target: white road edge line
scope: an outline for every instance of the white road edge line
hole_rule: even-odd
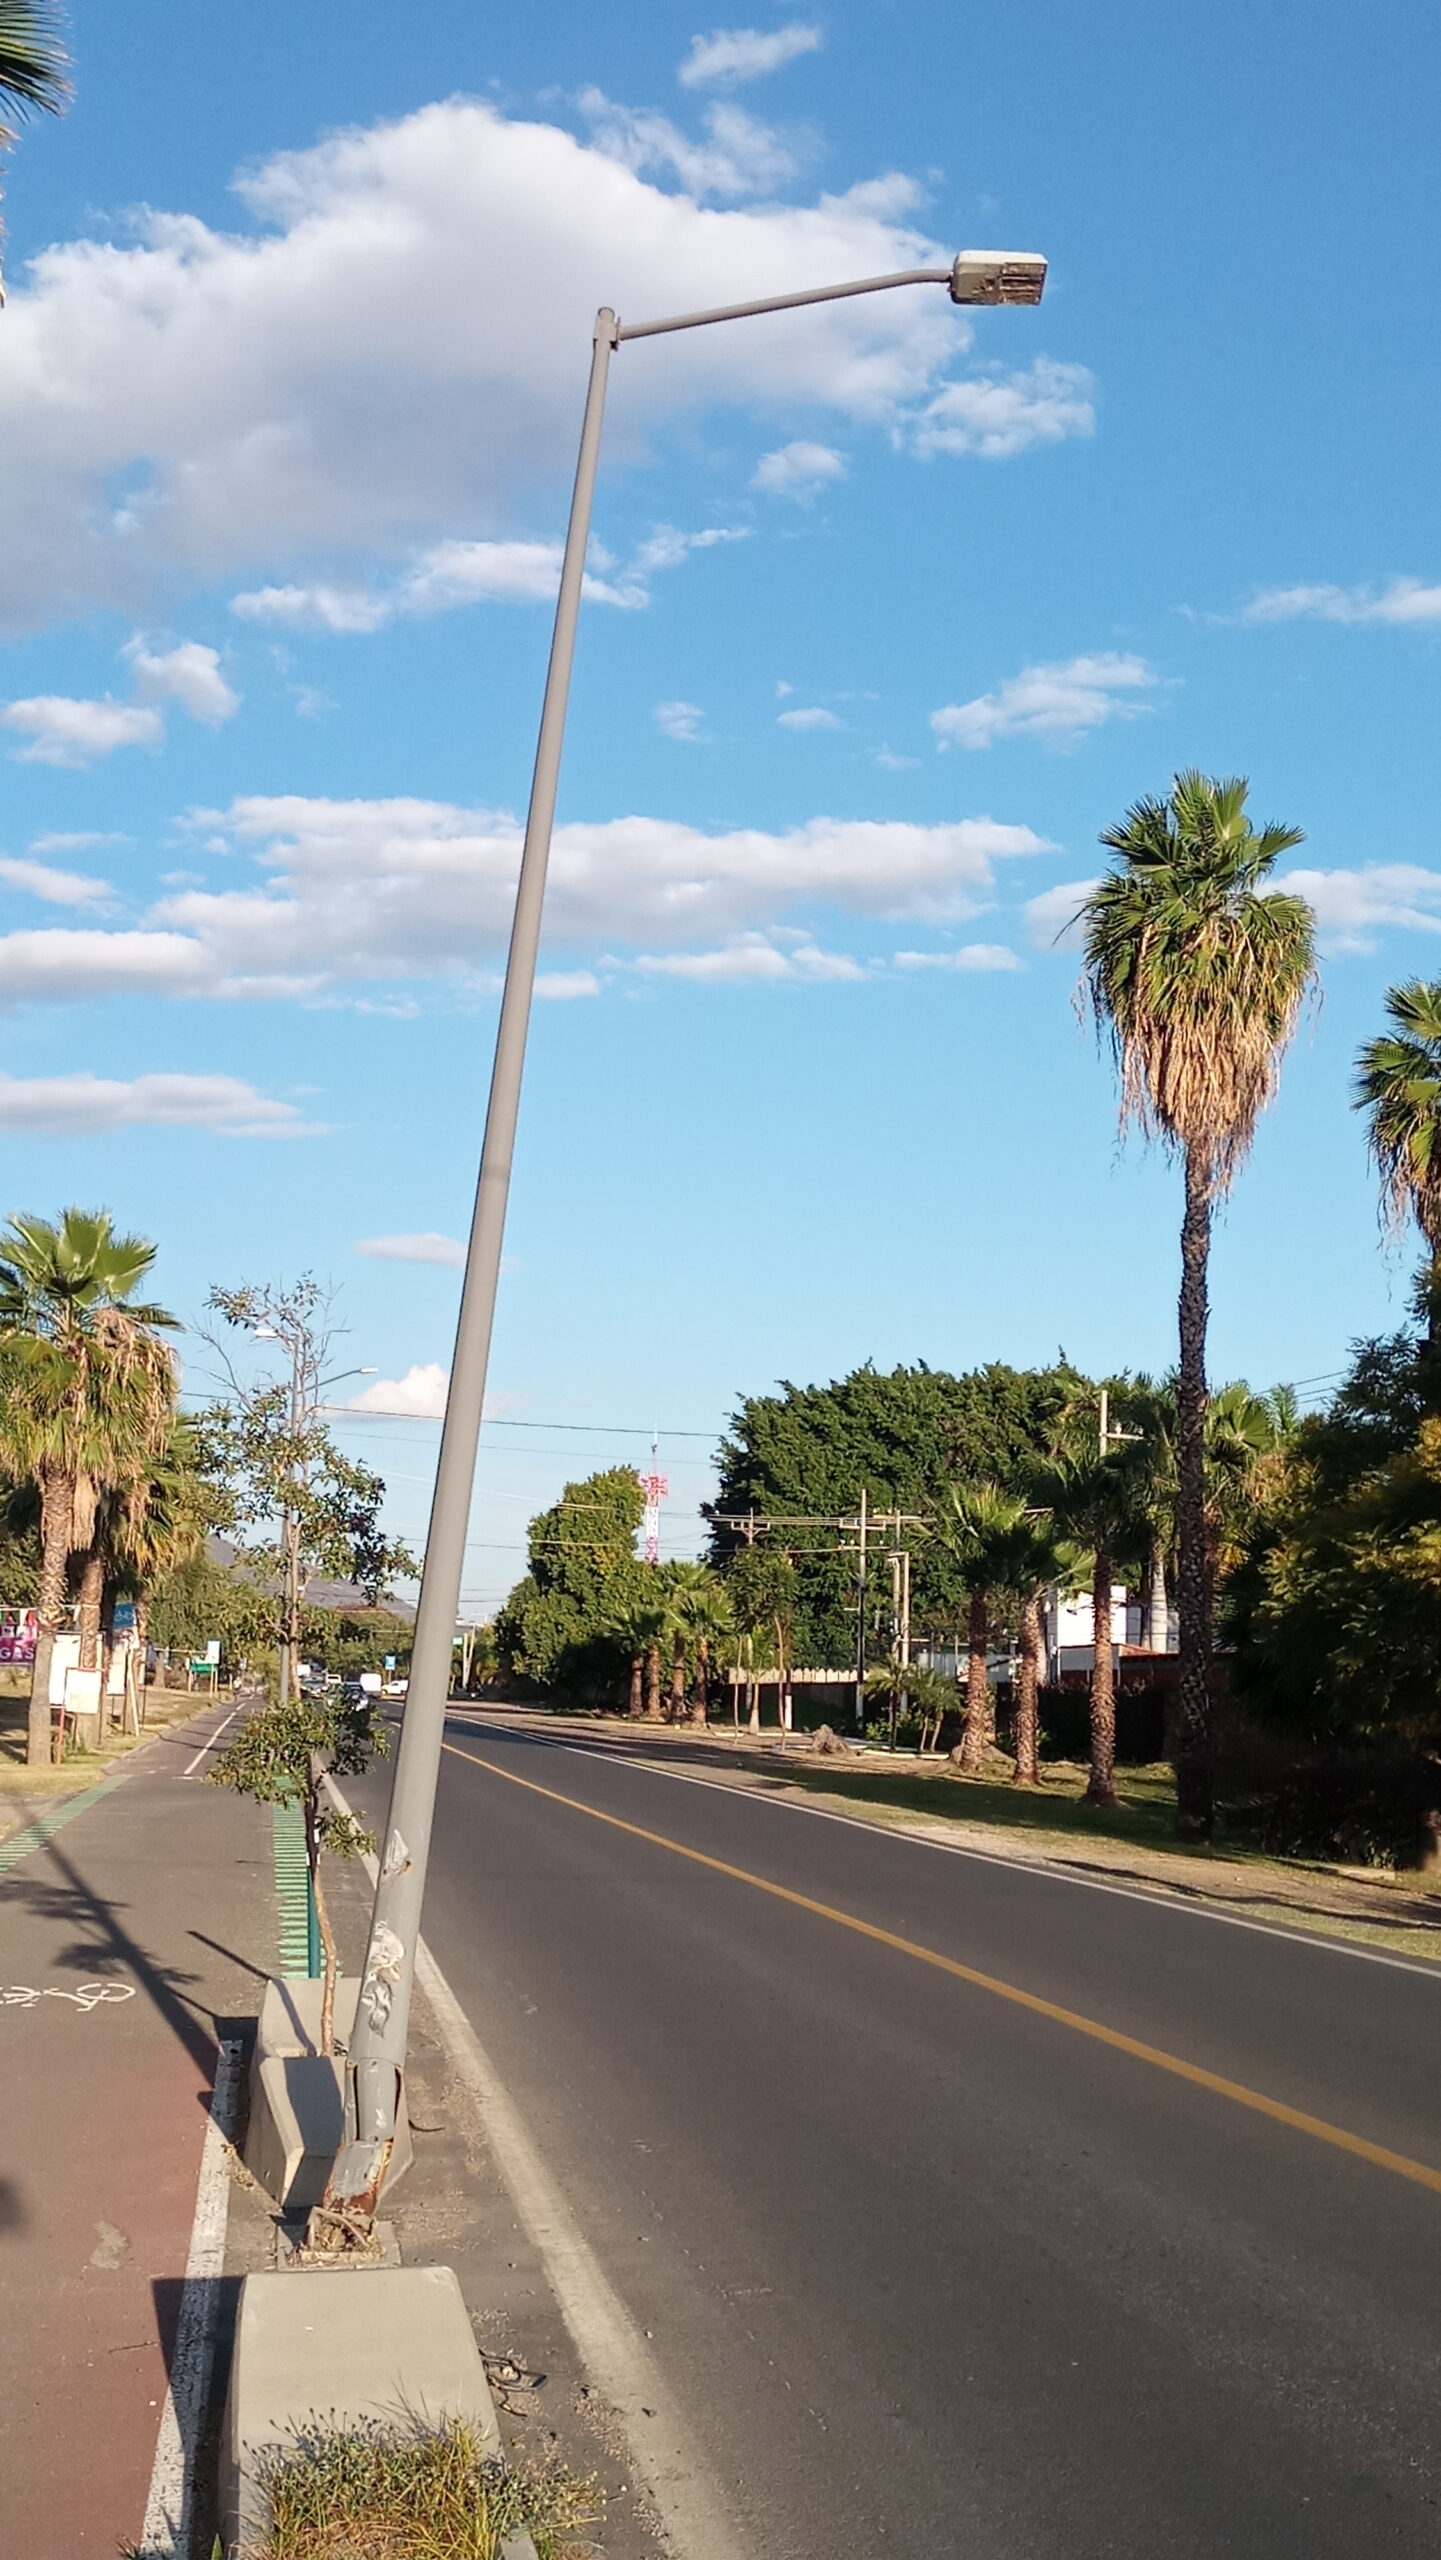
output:
[[[192,2560],[197,2527],[193,2507],[195,2457],[206,2418],[213,2367],[218,2307],[217,2282],[224,2270],[230,2185],[226,2150],[235,2126],[243,2047],[237,2039],[219,2045],[214,2090],[203,2145],[196,2201],[166,2398],[163,2406],[139,2549],[140,2560]]]
[[[840,1824],[896,1843],[927,1848],[1017,1875],[1037,1877],[1139,1903],[1175,1916],[1207,1920],[1262,1935],[1280,1943],[1371,1962],[1441,1985],[1441,1962],[1419,1963],[1394,1954],[1185,1901],[1165,1890],[1113,1884],[1073,1873],[1042,1860],[1018,1859],[925,1834],[900,1831],[826,1808],[732,1786],[726,1780],[665,1768],[646,1760],[584,1744],[556,1740],[547,1747],[638,1770],[674,1782],[692,1784],[773,1809]],[[474,1722],[501,1740],[509,1738],[504,1727],[451,1709],[450,1720]]]
[[[216,1744],[229,1725],[241,1711],[238,1706],[231,1710],[221,1723],[195,1754],[182,1773],[183,1779],[189,1779],[201,1761]]]
[[[423,1938],[417,1948],[416,1971],[454,2068],[479,2109],[490,2145],[526,2233],[535,2247],[585,2370],[621,2421],[633,2461],[679,2560],[749,2560],[695,2449],[658,2364],[610,2282],[522,2121],[521,2115]],[[338,1810],[353,1811],[333,1778],[325,1786]],[[363,1861],[372,1886],[377,1882],[377,1861],[369,1854]]]

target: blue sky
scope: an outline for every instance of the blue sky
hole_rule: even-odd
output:
[[[76,106],[11,154],[0,366],[0,740],[7,786],[0,850],[0,1111],[7,1208],[97,1199],[160,1240],[163,1293],[190,1317],[213,1280],[329,1277],[377,1405],[344,1432],[388,1473],[396,1525],[421,1535],[440,1387],[479,1138],[504,932],[594,307],[640,316],[882,270],[966,245],[1041,249],[1053,263],[1042,310],[961,316],[931,290],[623,349],[617,356],[492,1378],[503,1414],[483,1453],[466,1595],[489,1606],[513,1578],[525,1518],[564,1478],[667,1432],[669,1549],[691,1545],[712,1433],[739,1394],[900,1359],[1164,1366],[1172,1342],[1177,1197],[1169,1169],[1115,1143],[1112,1079],[1072,1009],[1076,956],[1053,939],[1104,825],[1183,764],[1250,774],[1257,816],[1293,820],[1324,940],[1324,987],[1220,1234],[1213,1296],[1215,1373],[1318,1378],[1401,1308],[1406,1262],[1384,1257],[1348,1077],[1391,981],[1436,968],[1441,888],[1435,821],[1441,559],[1434,460],[1437,52],[1429,10],[1260,13],[1228,5],[1062,7],[763,10],[720,28],[691,10],[416,11],[78,5]]]

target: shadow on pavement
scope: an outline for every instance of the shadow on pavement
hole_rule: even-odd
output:
[[[37,1919],[85,1932],[53,1952],[56,1967],[103,1979],[123,1968],[129,1971],[197,2065],[213,2080],[217,2049],[212,2012],[201,2013],[185,1992],[200,1976],[158,1962],[129,1934],[119,1915],[130,1906],[107,1899],[94,1890],[54,1838],[40,1851],[63,1880],[10,1879],[6,1898]]]

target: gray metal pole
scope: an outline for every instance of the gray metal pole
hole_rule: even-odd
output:
[[[353,2133],[336,2161],[321,2210],[366,2216],[374,2210],[393,2143],[468,1526],[571,671],[597,467],[609,359],[616,340],[616,315],[607,308],[599,312],[563,563],[498,1029],[485,1133],[427,1541],[412,1660],[351,2055]]]

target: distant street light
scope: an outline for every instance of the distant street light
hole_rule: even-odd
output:
[[[468,1248],[414,1635],[412,1663],[348,2070],[346,2136],[316,2218],[316,2231],[365,2228],[373,2216],[393,2144],[479,1435],[569,687],[610,359],[615,347],[633,340],[910,285],[937,284],[962,306],[1035,305],[1042,299],[1047,260],[1023,253],[964,251],[944,268],[921,268],[624,326],[608,306],[598,313],[495,1050],[478,1186]]]

